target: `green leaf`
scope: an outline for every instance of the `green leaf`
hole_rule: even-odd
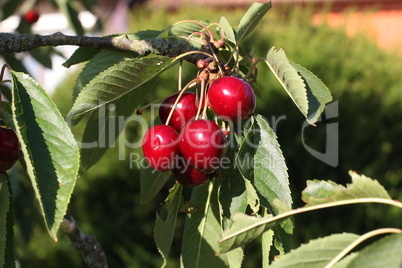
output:
[[[273,205],[280,213],[274,217],[268,216],[260,219],[241,214],[237,214],[232,218],[235,222],[233,226],[224,233],[224,238],[219,241],[221,252],[225,252],[234,248],[244,245],[262,234],[265,230],[273,228],[280,224],[284,233],[289,234],[292,232],[293,226],[289,218],[294,215],[310,211],[337,206],[364,203],[374,203],[385,204],[402,208],[402,203],[390,199],[388,193],[386,193],[382,186],[368,177],[351,173],[353,182],[347,188],[340,186],[334,187],[335,183],[325,184],[319,184],[319,182],[314,182],[307,187],[307,191],[303,192],[304,199],[308,200],[308,204],[301,208],[290,210],[286,203],[278,199],[273,201]],[[281,239],[286,238],[285,234]],[[278,234],[277,229],[274,234]]]
[[[140,171],[140,196],[141,204],[145,204],[151,201],[159,192],[166,183],[172,176],[171,172],[160,172],[155,170],[151,167],[142,167]]]
[[[346,233],[341,234],[336,234],[321,238],[310,241],[308,244],[305,244],[287,254],[283,256],[277,261],[273,262],[270,267],[275,268],[285,267],[290,268],[294,267],[295,268],[303,267],[316,268],[323,268],[326,264],[330,263],[332,259],[336,257],[340,252],[360,237],[354,234]]]
[[[350,263],[354,260],[353,259],[357,257],[358,256],[358,252],[353,252],[355,253],[350,253],[350,254],[343,258],[332,267],[335,268],[349,268]]]
[[[83,62],[88,61],[94,57],[94,56],[100,52],[100,50],[86,47],[79,47],[79,48],[74,51],[74,52],[62,65],[67,68],[72,67],[70,66],[75,65]]]
[[[70,27],[72,27],[74,31],[77,35],[82,36],[84,35],[84,30],[82,25],[78,17],[78,13],[76,9],[72,6],[71,1],[65,0],[57,0],[58,5],[61,11],[63,12],[67,19],[69,23]]]
[[[2,56],[6,62],[6,63],[10,65],[12,70],[18,71],[26,73],[28,73],[28,72],[24,65],[23,65],[21,60],[16,58],[14,54],[4,54],[0,56]]]
[[[117,54],[123,52],[119,52],[110,50],[102,50],[86,47],[79,47],[79,48],[75,50],[71,57],[65,62],[61,65],[68,68],[73,65],[87,61],[88,61],[95,57],[95,55],[99,53],[100,52],[113,53]],[[160,31],[152,30],[149,30],[145,31],[140,31],[136,33],[132,33],[126,34],[129,39],[132,40],[142,40],[156,37],[162,32]],[[111,35],[105,37],[111,37],[109,38],[120,36],[119,34],[114,34],[116,35]],[[133,57],[136,55],[133,53],[131,53],[131,57]],[[96,67],[95,63],[93,67]]]
[[[155,224],[154,233],[155,241],[158,249],[163,258],[163,263],[162,267],[165,267],[167,264],[167,260],[171,247],[173,239],[176,223],[177,216],[182,199],[181,193],[182,191],[182,186],[176,182],[176,185],[172,188],[170,193],[166,200],[164,205],[161,209],[161,212],[157,215]]]
[[[222,253],[227,252],[244,245],[250,242],[261,235],[267,230],[273,228],[277,223],[265,224],[267,225],[260,224],[263,220],[272,218],[272,215],[268,215],[264,217],[259,217],[251,216],[241,213],[237,213],[232,217],[233,223],[231,228],[224,231],[223,239],[218,241],[219,245],[219,252]]]
[[[222,237],[222,233],[218,197],[219,178],[216,178],[208,184],[200,186],[194,188],[190,201],[192,205],[198,207],[198,211],[187,215],[184,229],[182,245],[182,256],[181,254],[182,267],[225,267],[229,266],[229,257],[241,256],[242,260],[242,253],[238,251],[233,255],[222,254],[218,255],[214,253],[218,251],[218,246],[217,241]],[[240,260],[236,259],[238,267],[239,261]]]
[[[237,37],[237,42],[238,42],[242,41],[245,37],[249,35],[259,23],[264,16],[271,7],[272,7],[271,2],[267,2],[269,3],[253,3],[251,7],[250,7],[242,18],[238,26]]]
[[[304,80],[305,86],[306,84],[307,95],[309,107],[308,106],[307,120],[310,124],[314,124],[318,119],[325,108],[326,103],[332,102],[332,97],[330,92],[324,83],[316,76],[311,72],[302,66],[292,62],[289,63],[295,68],[298,73]]]
[[[95,76],[92,80],[87,83],[76,99],[72,108],[69,113],[69,118],[75,118],[80,117],[89,112],[91,112],[103,106],[113,102],[125,95],[137,89],[142,85],[173,65],[174,60],[170,58],[161,56],[151,56],[153,57],[125,59]]]
[[[2,98],[4,101],[4,96],[9,102],[10,101],[12,97],[11,96],[11,88],[5,85],[5,84],[1,84],[3,85],[0,85],[0,92],[3,96],[2,96],[3,98]]]
[[[249,125],[245,126],[244,134],[245,138],[241,144],[237,160],[237,164],[242,173],[245,178],[250,180],[252,184],[257,191],[261,204],[271,210],[275,216],[280,211],[289,209],[292,203],[285,161],[281,151],[275,134],[264,119],[259,114]],[[275,228],[275,245],[283,253],[290,248],[291,242],[290,238],[293,232],[293,223],[290,218],[285,222]],[[273,203],[278,199],[282,200],[281,206],[285,206],[287,209],[277,208],[279,202]],[[237,246],[242,245],[248,242],[239,240]],[[268,228],[274,227],[274,224]]]
[[[262,234],[262,266],[263,268],[267,268],[269,267],[270,253],[271,246],[273,243],[273,237],[274,233],[273,230],[268,230]]]
[[[289,185],[286,163],[279,145],[276,135],[262,116],[256,116],[256,122],[259,130],[254,139],[256,147],[257,146],[254,158],[254,184],[259,193],[272,203],[273,200],[277,198],[285,202],[290,208],[292,202]]]
[[[358,268],[362,267],[367,268],[376,268],[381,267],[394,268],[398,268],[402,267],[402,233],[398,234],[389,235],[375,242],[361,250],[357,256],[352,260],[348,266],[350,268]]]
[[[125,52],[119,52],[107,50],[103,50],[95,55],[93,59],[89,61],[81,72],[78,78],[74,87],[73,96],[73,101],[75,101],[79,94],[86,85],[97,76],[102,72],[106,70],[114,65],[119,63],[125,60],[133,57],[133,53]]]
[[[323,181],[317,180],[311,181],[307,181],[307,187],[302,193],[302,200],[306,203],[306,207],[309,206],[345,200],[363,198],[379,198],[391,200],[391,198],[382,185],[377,181],[363,175],[360,175],[351,171],[349,173],[352,179],[352,183],[347,185],[347,187],[337,184],[331,181]]]
[[[0,267],[4,267],[8,268],[15,267],[14,247],[14,243],[13,241],[14,237],[13,224],[13,204],[11,184],[8,177],[7,173],[3,172],[0,175]]]
[[[157,79],[154,79],[142,85],[137,89],[127,94],[124,98],[120,98],[116,101],[108,105],[108,107],[103,106],[99,109],[92,113],[86,124],[82,139],[81,154],[81,172],[83,172],[98,162],[108,149],[116,146],[116,139],[118,139],[120,148],[119,153],[123,154],[125,153],[124,146],[130,146],[130,148],[139,147],[141,146],[134,143],[128,143],[124,130],[127,124],[133,121],[139,124],[146,123],[142,117],[137,115],[131,115],[136,107],[137,108],[142,101],[155,87]]]
[[[165,36],[174,37],[187,37],[195,32],[206,31],[204,31],[208,23],[207,23],[200,21],[181,21],[179,22],[174,24],[168,27],[157,36],[160,37]]]
[[[266,57],[266,63],[282,86],[305,117],[307,117],[309,109],[309,103],[307,95],[307,90],[303,80],[287,58],[284,51],[281,49],[277,50],[273,46],[269,51]]]
[[[13,82],[13,96],[12,103],[13,119],[17,134],[20,141],[25,163],[27,167],[27,171],[36,194],[48,230],[53,239],[57,240],[56,234],[63,217],[65,213],[72,194],[77,177],[79,166],[79,150],[73,135],[56,106],[42,88],[29,75],[12,71],[11,75]]]
[[[246,135],[246,138],[240,146],[237,162],[240,169],[243,175],[252,182],[255,188],[261,196],[263,196],[268,203],[264,202],[266,206],[272,207],[273,200],[278,198],[286,203],[290,208],[292,202],[290,192],[287,170],[286,163],[279,145],[276,135],[262,116],[258,115],[254,119],[249,131]]]
[[[205,29],[208,24],[208,23],[200,21],[182,21],[177,23],[176,23],[168,27],[158,35],[158,37],[162,37],[163,36],[171,38],[176,38],[181,39],[186,38],[195,32],[205,32]],[[191,39],[187,41],[189,44],[195,47],[201,47],[200,43],[201,39],[198,35],[196,35],[191,37]]]
[[[11,108],[11,103],[9,102],[1,102],[0,107],[1,105],[0,114],[0,119],[3,120],[4,124],[9,127],[15,129],[13,126],[14,125],[13,122]]]
[[[139,31],[135,33],[128,33],[127,36],[130,40],[143,40],[152,38],[156,38],[163,32],[159,30],[146,30],[144,31]]]
[[[249,180],[245,179],[246,192],[247,196],[247,203],[254,214],[258,213],[258,212],[260,209],[260,200],[256,191],[254,187]]]
[[[14,14],[15,12],[23,2],[23,0],[9,0],[2,4],[0,11],[0,21],[3,21]]]
[[[236,167],[231,167],[226,170],[222,170],[220,176],[222,180],[221,186],[219,190],[219,199],[222,211],[223,222],[223,230],[229,229],[232,223],[231,218],[236,212],[240,212],[244,213],[246,211],[248,198],[246,185],[246,181],[240,173]],[[230,157],[231,163],[233,158],[233,153],[230,149],[226,156]]]
[[[236,37],[233,29],[228,20],[223,16],[220,19],[219,24],[222,28],[220,35],[225,37],[230,41],[235,44],[236,42]]]
[[[45,67],[49,69],[52,69],[52,61],[51,56],[53,52],[53,48],[51,47],[40,47],[35,49],[34,49],[29,52],[35,60],[36,60]]]

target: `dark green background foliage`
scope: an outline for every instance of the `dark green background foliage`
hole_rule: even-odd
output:
[[[402,97],[400,93],[402,81],[402,63],[397,56],[379,50],[374,43],[362,36],[348,38],[343,31],[330,29],[326,26],[311,26],[309,20],[311,12],[292,7],[276,7],[271,9],[256,30],[246,41],[246,48],[255,47],[255,57],[259,57],[272,46],[284,49],[289,59],[306,67],[324,81],[331,91],[335,100],[339,100],[339,116],[328,121],[339,124],[339,165],[333,168],[316,159],[305,150],[302,143],[302,127],[305,120],[264,64],[260,65],[258,81],[254,88],[258,97],[257,112],[264,115],[270,123],[272,118],[287,117],[277,125],[277,134],[288,165],[295,208],[302,205],[300,194],[308,179],[328,179],[344,184],[351,182],[347,173],[351,169],[379,180],[395,199],[402,200],[401,183],[402,126],[399,122],[402,114]],[[78,180],[69,209],[85,232],[97,237],[107,254],[110,267],[156,267],[162,264],[153,239],[153,228],[156,212],[166,196],[173,181],[168,184],[153,202],[141,206],[139,194],[139,171],[130,167],[128,161],[118,161],[118,150],[114,148],[108,152],[102,160]],[[58,243],[53,243],[44,227],[39,212],[28,209],[34,201],[27,177],[16,182],[17,174],[13,173],[15,188],[17,233],[16,254],[23,267],[84,267],[79,253],[73,250],[66,236],[60,231]],[[352,232],[361,234],[374,228],[394,226],[396,217],[391,209],[384,210],[379,205],[357,205],[304,214],[296,217],[295,246],[312,238],[340,232]],[[159,30],[179,20],[190,19],[217,21],[223,14],[235,26],[245,10],[223,10],[222,13],[206,9],[185,9],[173,12],[136,7],[131,16],[131,32],[149,29]],[[306,127],[305,132],[306,144],[323,153],[325,149],[326,126],[328,122],[324,120],[315,127]],[[177,70],[164,73],[160,79],[157,89],[148,101],[168,95],[177,89]],[[68,78],[54,97],[55,101],[65,113],[69,110],[67,99],[71,98],[74,78]],[[170,267],[177,267],[180,250],[180,241],[183,219],[179,218],[171,255]],[[252,243],[246,247],[245,267],[258,267],[260,262],[260,250]],[[129,124],[125,133],[132,141],[140,139],[143,131],[139,125]],[[197,70],[186,63],[184,83],[190,80]],[[144,113],[144,118],[149,118],[149,113]]]

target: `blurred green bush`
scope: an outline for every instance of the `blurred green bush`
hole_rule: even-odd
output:
[[[379,50],[372,41],[363,36],[347,37],[343,31],[331,29],[325,25],[315,26],[310,25],[311,8],[279,7],[275,6],[266,16],[251,37],[246,40],[245,46],[250,50],[255,47],[255,57],[263,57],[270,47],[283,48],[290,59],[308,68],[326,83],[339,105],[339,116],[304,130],[305,144],[321,152],[325,152],[326,132],[326,123],[339,123],[339,165],[333,168],[310,155],[303,146],[302,137],[304,119],[267,68],[261,64],[255,90],[258,97],[257,112],[263,114],[269,121],[284,118],[277,125],[277,132],[288,166],[295,207],[302,205],[300,194],[308,179],[328,179],[345,184],[351,181],[346,173],[351,169],[379,180],[395,199],[402,200],[402,156],[402,126],[399,122],[402,115],[402,62],[398,56]],[[159,267],[161,261],[153,240],[153,226],[156,212],[166,196],[172,181],[152,203],[141,205],[139,199],[139,170],[130,169],[129,161],[118,161],[118,149],[113,147],[102,160],[79,179],[69,209],[84,232],[96,236],[107,254],[110,267]],[[72,247],[66,236],[60,231],[58,243],[51,242],[37,211],[31,210],[33,200],[28,180],[23,178],[16,182],[16,220],[18,224],[16,241],[17,255],[22,267],[84,267],[81,257]],[[309,239],[335,232],[350,232],[363,233],[373,228],[396,226],[397,216],[393,210],[374,205],[359,205],[351,207],[339,208],[297,216],[294,240],[296,245]],[[246,10],[242,9],[215,10],[197,7],[169,10],[138,6],[133,9],[130,21],[131,32],[149,29],[158,30],[180,20],[189,19],[217,21],[223,15],[235,26]],[[177,89],[177,76],[174,70],[163,74],[158,83],[157,91],[147,101],[166,96]],[[68,110],[75,77],[62,82],[53,99],[65,114]],[[260,267],[260,258],[255,243],[245,248],[250,254],[245,260],[245,267]],[[177,232],[171,254],[173,258],[168,267],[179,267],[180,232]],[[142,134],[140,126],[129,125],[125,131],[132,141],[140,139]],[[188,81],[197,69],[186,64],[184,81]],[[178,229],[182,227],[183,222],[179,218]]]

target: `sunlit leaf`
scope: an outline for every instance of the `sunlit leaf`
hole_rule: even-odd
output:
[[[352,171],[348,173],[352,178],[352,183],[347,185],[347,187],[335,183],[331,181],[322,181],[320,180],[308,181],[306,189],[302,193],[302,198],[305,203],[306,201],[306,206],[310,206],[342,200],[362,198],[375,198],[392,199],[382,185],[377,181],[363,175],[360,175]]]
[[[220,19],[219,24],[222,28],[221,31],[221,35],[225,36],[228,40],[235,44],[236,42],[236,37],[234,31],[229,22],[226,18],[222,16]]]
[[[237,163],[244,177],[250,180],[260,195],[269,203],[264,205],[272,208],[272,201],[277,198],[285,202],[290,207],[292,202],[290,192],[287,170],[286,163],[279,145],[276,135],[262,116],[258,114],[255,118],[243,142],[240,146]]]
[[[109,149],[116,146],[130,146],[131,148],[140,147],[139,142],[135,143],[127,143],[127,139],[125,133],[126,126],[131,122],[141,125],[147,122],[139,115],[132,115],[135,109],[140,105],[143,100],[156,86],[157,79],[154,79],[142,85],[137,89],[127,94],[124,98],[120,98],[107,106],[103,106],[99,109],[92,113],[86,124],[82,139],[81,154],[81,172],[83,172],[96,164]],[[119,153],[123,153],[121,149]]]
[[[291,64],[296,70],[303,79],[306,86],[308,102],[308,111],[307,116],[307,120],[310,124],[314,124],[318,119],[325,108],[325,105],[331,101],[332,101],[332,97],[330,92],[325,84],[316,76],[308,70],[302,66],[296,63],[290,62]]]
[[[322,268],[338,255],[345,248],[355,241],[359,236],[354,234],[346,233],[341,234],[336,234],[332,235],[322,238],[312,240],[307,244],[305,244],[283,256],[279,260],[272,263],[270,267],[275,268],[287,267],[288,268],[298,268],[302,267],[317,268]]]
[[[248,243],[258,237],[262,234],[267,230],[274,227],[277,223],[267,224],[260,224],[265,219],[272,218],[272,215],[268,215],[263,218],[259,218],[254,216],[250,216],[242,213],[237,213],[232,217],[233,223],[232,227],[224,232],[224,238],[219,241],[219,253],[227,252],[236,248],[244,245]]]
[[[29,75],[12,71],[11,73],[13,84],[13,97],[12,102],[13,120],[20,143],[28,173],[43,215],[49,232],[53,239],[57,240],[56,234],[63,217],[65,214],[77,177],[79,166],[79,150],[73,135],[56,106],[42,88]]]
[[[273,237],[274,233],[273,230],[268,230],[262,234],[262,242],[261,240],[262,248],[262,266],[263,268],[267,268],[269,267],[270,253],[271,246],[273,243]]]
[[[257,3],[253,3],[242,18],[238,26],[237,35],[237,42],[239,42],[249,35],[259,23],[269,9],[272,7],[271,2],[265,3],[259,3],[255,2]]]
[[[172,66],[174,60],[170,58],[161,56],[150,56],[152,57],[138,58],[128,58],[99,73],[91,80],[86,84],[77,97],[71,110],[68,117],[73,118],[78,118],[101,107],[113,102],[136,89],[162,72]]]
[[[284,51],[281,49],[278,50],[274,47],[272,47],[267,54],[265,62],[269,67],[277,79],[285,90],[302,113],[303,115],[307,117],[309,109],[309,103],[308,99],[306,86],[302,78],[295,69],[287,58]]]
[[[376,268],[381,267],[394,268],[398,268],[402,267],[402,234],[392,234],[394,235],[389,235],[375,242],[361,250],[357,256],[352,260],[348,266],[348,268]]]
[[[281,224],[282,230],[288,233],[293,229],[293,225],[289,221],[289,217],[302,213],[315,210],[345,205],[365,203],[376,203],[394,206],[402,208],[402,204],[397,201],[391,200],[381,185],[377,182],[367,177],[351,173],[352,177],[353,183],[349,184],[347,188],[333,183],[325,183],[314,182],[307,187],[308,191],[304,192],[304,198],[309,202],[305,207],[289,210],[287,204],[280,200],[273,200],[274,207],[278,209],[279,214],[273,217],[269,216],[262,218],[253,217],[241,214],[237,214],[233,217],[234,223],[232,227],[224,233],[224,237],[219,242],[221,252],[225,252],[237,247],[242,246],[251,241],[260,235],[266,230],[276,227]]]
[[[73,92],[73,101],[75,101],[79,94],[85,87],[88,83],[102,72],[114,65],[119,63],[125,60],[133,57],[133,53],[125,52],[120,52],[108,50],[103,50],[100,52],[98,52],[94,55],[92,60],[88,62],[80,73],[76,81]]]

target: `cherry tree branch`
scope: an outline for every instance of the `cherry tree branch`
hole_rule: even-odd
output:
[[[22,34],[8,33],[0,32],[0,55],[20,52],[29,51],[35,48],[46,46],[58,46],[69,45],[99,49],[104,49],[111,48],[126,51],[131,51],[136,53],[140,56],[145,56],[149,54],[153,54],[166,56],[174,58],[184,53],[200,50],[184,42],[176,40],[169,41],[162,38],[153,38],[145,40],[132,40],[127,37],[127,35],[122,35],[114,37],[100,37],[78,36],[72,36],[66,35],[60,32],[45,36],[36,34]],[[207,56],[197,53],[186,55],[183,59],[195,64],[198,59],[203,59]]]
[[[96,238],[85,234],[78,227],[75,220],[72,216],[67,214],[64,217],[60,227],[67,235],[70,239],[74,247],[75,248],[80,251],[84,259],[85,264],[90,268],[108,268],[107,260],[105,254]]]

